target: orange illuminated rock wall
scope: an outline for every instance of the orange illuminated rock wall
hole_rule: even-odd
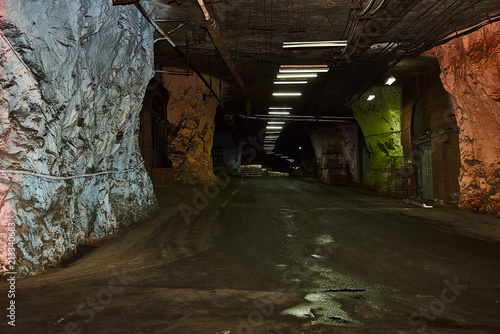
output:
[[[173,75],[165,75],[164,80],[164,87],[171,92],[167,108],[167,118],[172,127],[169,139],[169,158],[172,162],[175,181],[191,184],[214,184],[216,180],[213,170],[213,166],[211,152],[215,127],[214,119],[218,102],[216,98],[209,95],[209,90],[197,76]]]
[[[486,212],[494,214],[500,214],[500,23],[496,22],[466,36],[458,38],[436,48],[436,52],[441,69],[441,79],[446,90],[452,95],[458,106],[456,113],[457,121],[460,128],[460,152],[461,156],[460,189],[460,205],[463,209]]]

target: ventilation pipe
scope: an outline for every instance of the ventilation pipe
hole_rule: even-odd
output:
[[[245,86],[237,70],[236,66],[231,57],[228,51],[217,23],[215,19],[211,18],[210,14],[207,9],[204,3],[204,0],[198,0],[198,3],[202,11],[207,22],[206,28],[210,35],[214,45],[219,53],[224,62],[241,91],[245,100],[246,108],[247,115],[250,115],[251,111],[250,100],[247,93]]]

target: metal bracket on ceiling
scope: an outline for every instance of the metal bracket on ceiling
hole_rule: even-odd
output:
[[[113,0],[113,5],[118,4],[122,5],[123,4],[134,4],[135,6],[143,16],[155,29],[163,38],[163,39],[167,40],[174,50],[181,58],[186,60],[187,56],[168,36],[158,25],[155,20],[154,21],[142,6],[138,0]],[[213,90],[213,89],[210,85],[206,80],[200,71],[190,62],[188,62],[188,65],[192,70],[203,82],[212,93],[219,103],[221,100]],[[189,71],[187,71],[187,72],[189,76]]]

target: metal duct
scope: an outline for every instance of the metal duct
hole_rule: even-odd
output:
[[[216,20],[211,17],[205,5],[203,0],[198,0],[198,3],[202,11],[207,22],[206,28],[210,35],[214,45],[219,53],[234,79],[241,91],[245,100],[247,116],[251,114],[251,110],[250,101],[244,84],[238,72],[237,68],[230,55],[228,51]]]

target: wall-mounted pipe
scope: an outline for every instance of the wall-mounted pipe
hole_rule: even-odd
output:
[[[244,84],[238,71],[237,68],[228,51],[221,33],[218,25],[215,19],[211,17],[205,5],[203,0],[198,0],[198,3],[202,11],[207,22],[206,27],[211,37],[213,43],[230,72],[241,91],[245,100],[246,108],[247,115],[250,115],[251,111],[250,100]]]

